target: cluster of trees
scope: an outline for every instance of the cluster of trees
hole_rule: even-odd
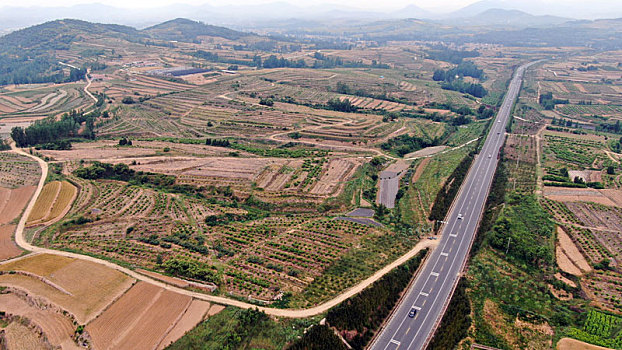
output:
[[[10,145],[6,142],[6,140],[0,138],[0,151],[8,150],[10,149]]]
[[[170,249],[170,243],[176,244],[188,250],[196,252],[204,255],[208,255],[209,251],[208,247],[204,244],[205,240],[203,236],[197,236],[192,239],[188,235],[178,232],[170,236],[166,236],[162,237],[162,243],[155,243],[168,248],[163,244],[167,244]]]
[[[553,110],[557,104],[568,104],[569,100],[558,99],[554,99],[553,96],[552,92],[545,92],[547,93],[542,93],[539,97],[539,102],[542,107],[546,110]]]
[[[249,218],[249,214],[223,213],[225,214],[214,215],[206,216],[205,221],[206,225],[210,226],[214,226],[227,224],[233,222],[240,222],[248,220]]]
[[[41,150],[41,149],[48,150],[70,150],[72,146],[70,141],[66,140],[58,140],[56,141],[50,142],[36,145],[34,149]]]
[[[478,79],[484,79],[484,72],[471,62],[463,62],[456,67],[448,70],[444,70],[440,69],[434,71],[433,76],[433,81],[440,81],[451,82],[455,80],[460,79],[466,76],[471,77]]]
[[[133,185],[141,186],[142,185],[169,192],[186,194],[189,195],[202,196],[203,188],[198,188],[194,186],[183,184],[175,184],[175,176],[153,173],[139,171],[137,172],[132,169],[126,164],[121,163],[115,164],[104,163],[95,161],[89,166],[85,167],[81,167],[73,171],[74,175],[81,178],[94,180],[99,179],[108,179],[112,180],[125,181]]]
[[[355,112],[359,109],[351,103],[349,99],[339,100],[341,99],[336,98],[328,101],[326,107],[331,110],[343,112]]]
[[[128,181],[134,177],[137,173],[132,169],[130,169],[128,165],[123,163],[115,164],[104,163],[95,161],[91,166],[77,168],[73,173],[74,175],[84,179],[89,179],[93,180],[98,179],[109,179],[123,181]]]
[[[597,130],[607,132],[618,134],[622,133],[622,126],[620,120],[616,120],[616,122],[614,123],[601,123],[597,128]]]
[[[622,137],[620,137],[620,138],[616,143],[615,140],[612,144],[612,148],[615,152],[620,153],[622,153]]]
[[[350,333],[354,330],[355,334],[348,343],[355,349],[363,349],[371,339],[374,333],[391,311],[422,261],[426,254],[427,250],[421,252],[404,264],[395,269],[377,281],[357,295],[352,297],[333,308],[326,315],[327,322],[332,326],[343,332]]]
[[[486,89],[479,83],[466,83],[463,78],[467,76],[479,79],[484,79],[484,75],[483,70],[477,68],[477,66],[470,62],[464,62],[452,69],[446,70],[436,70],[433,75],[433,80],[436,81],[442,82],[441,87],[446,90],[458,91],[464,93],[466,93],[479,98],[485,97],[488,93]]]
[[[162,268],[168,273],[172,275],[218,284],[220,283],[220,279],[216,270],[213,266],[194,260],[182,257],[175,257],[168,260],[162,264]]]
[[[189,55],[199,58],[214,62],[226,63],[227,64],[248,66],[262,68],[262,61],[261,57],[257,55],[252,58],[252,60],[244,60],[231,58],[221,57],[218,54],[203,50],[197,50],[197,51],[189,53]]]
[[[302,45],[298,44],[280,44],[275,40],[270,40],[268,41],[261,41],[250,43],[235,45],[233,45],[233,49],[239,51],[253,51],[274,52],[287,53],[294,52],[298,52],[302,50]],[[283,42],[284,41],[288,41],[292,39],[289,38],[284,38]]]
[[[306,63],[305,63],[304,59],[292,60],[286,59],[283,57],[279,58],[278,59],[276,55],[272,55],[265,59],[262,66],[264,68],[303,68],[307,67]]]
[[[124,104],[133,104],[137,102],[132,98],[134,97],[128,96],[127,96],[123,98],[121,102]]]
[[[316,61],[314,63],[312,67],[315,68],[320,68],[322,69],[339,67],[354,68],[370,68],[389,69],[390,67],[389,65],[380,63],[373,59],[371,64],[365,64],[361,61],[345,61],[341,58],[336,56],[328,56],[323,54],[319,52],[315,52],[313,57]]]
[[[443,82],[440,87],[445,90],[458,91],[462,93],[466,93],[478,98],[482,98],[486,96],[488,92],[481,84],[477,83],[468,83],[460,79],[458,79],[451,82]]]
[[[593,65],[588,65],[587,67],[583,66],[582,66],[576,69],[581,72],[586,72],[597,71],[598,69],[598,67]]]
[[[122,137],[119,141],[118,145],[121,146],[130,146],[132,145],[132,141],[129,139],[125,137]]]
[[[225,139],[213,139],[207,138],[205,142],[205,145],[221,147],[229,147],[231,146],[231,142],[229,140]]]
[[[260,98],[259,104],[262,105],[266,106],[271,107],[274,105],[274,100],[271,98]]]
[[[94,124],[96,114],[86,114],[74,110],[63,115],[60,120],[56,120],[53,116],[36,122],[26,128],[18,127],[14,127],[11,131],[11,136],[18,147],[25,147],[57,142],[65,138],[80,137],[91,139],[95,139]],[[84,130],[79,133],[79,130],[84,122]]]
[[[435,138],[434,140],[430,141],[424,138],[416,136],[412,136],[405,134],[390,139],[380,145],[383,150],[392,152],[396,154],[401,157],[409,153],[414,152],[423,148],[439,145],[441,139]]]
[[[347,350],[347,348],[331,328],[325,325],[315,325],[310,329],[299,339],[294,342],[287,350]]]
[[[571,128],[577,128],[579,127],[579,123],[578,122],[574,122],[571,120],[567,120],[562,118],[556,119],[558,118],[553,117],[551,124],[554,125]]]
[[[495,113],[494,109],[488,107],[482,104],[482,105],[479,106],[477,112],[477,118],[480,119],[487,119],[493,117],[494,117]]]
[[[458,50],[454,50],[442,45],[437,45],[432,47],[432,50],[428,50],[426,53],[428,57],[433,60],[448,62],[454,64],[458,64],[462,63],[463,59],[468,58],[478,57],[480,55],[478,51]]]

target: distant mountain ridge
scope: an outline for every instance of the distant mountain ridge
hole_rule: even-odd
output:
[[[573,20],[574,19],[547,15],[537,16],[518,10],[510,10],[494,8],[489,9],[470,17],[459,18],[455,19],[447,20],[445,22],[456,25],[465,26],[501,26],[518,27],[522,28],[527,27],[556,26]]]
[[[438,12],[433,12],[411,4],[400,9],[378,9],[374,10],[349,7],[342,4],[329,4],[304,2],[308,6],[302,6],[298,3],[280,1],[255,4],[214,6],[209,4],[193,5],[179,3],[161,7],[145,8],[121,8],[99,3],[77,5],[65,7],[56,6],[46,7],[0,7],[0,32],[10,29],[14,30],[60,18],[75,18],[92,22],[105,23],[117,23],[138,28],[145,28],[175,18],[188,18],[235,29],[252,30],[261,25],[277,25],[276,21],[285,21],[295,19],[303,21],[331,21],[336,19],[373,21],[393,19],[413,18],[431,20],[442,20],[475,17],[490,9],[517,10],[536,16],[548,15],[558,17],[581,19],[608,18],[622,17],[622,1],[616,2],[609,0],[592,0],[579,3],[569,3],[562,0],[482,0],[459,9],[444,9]]]

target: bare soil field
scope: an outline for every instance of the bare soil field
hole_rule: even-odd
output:
[[[602,173],[601,171],[589,170],[580,171],[570,170],[569,172],[568,170],[569,177],[572,181],[573,180],[577,177],[581,178],[582,179],[586,182],[602,182]]]
[[[191,298],[186,296],[157,287],[143,282],[139,282],[118,300],[114,303],[99,317],[94,321],[87,325],[86,330],[91,336],[94,346],[100,349],[153,349],[162,341],[183,315],[191,304]]]
[[[614,350],[612,349],[603,347],[583,342],[575,339],[569,338],[563,338],[558,341],[556,349],[559,350]]]
[[[12,321],[4,330],[4,336],[6,341],[5,345],[8,350],[16,349],[46,350],[49,348],[31,328],[16,321]]]
[[[324,195],[330,195],[335,193],[353,174],[361,163],[358,159],[345,159],[334,159],[328,162],[324,171],[315,185],[309,192],[313,194]]]
[[[223,158],[218,158],[214,157],[210,158],[172,157],[153,157],[149,158],[136,158],[138,164],[131,167],[136,170],[155,172],[180,176],[209,177],[235,178],[249,180],[255,179],[263,168],[272,164],[282,165],[287,161],[284,159],[260,158],[243,159],[231,157]]]
[[[100,160],[115,159],[119,158],[132,157],[148,156],[157,154],[158,149],[152,148],[147,148],[138,146],[126,147],[118,147],[118,141],[99,141],[97,142],[90,142],[74,143],[71,150],[62,151],[50,150],[41,150],[40,152],[44,155],[58,161]]]
[[[436,154],[443,151],[449,147],[447,146],[436,146],[432,147],[428,147],[415,152],[410,153],[404,156],[405,159],[415,158],[426,157]]]
[[[614,207],[609,207],[597,204],[576,202],[570,202],[565,204],[569,210],[586,226],[595,228],[604,229],[620,232],[622,232],[622,209]]]
[[[2,212],[2,216],[0,218],[0,225],[9,223],[16,219],[21,214],[23,209],[31,198],[36,186],[26,186],[10,190],[0,188],[0,212]],[[4,196],[4,202],[2,199]]]
[[[617,207],[622,208],[622,190],[612,189],[604,189],[598,191],[601,193],[613,202]]]
[[[167,283],[181,288],[186,288],[190,286],[188,282],[178,278],[168,276],[158,273],[146,270],[140,269],[135,270],[140,273],[153,278]]]
[[[25,271],[34,276],[14,275],[0,275],[0,285],[12,286],[29,291],[29,293],[43,297],[73,314],[79,322],[85,323],[97,316],[106,306],[132,285],[133,280],[122,273],[99,264],[86,261],[46,254],[41,254],[5,264],[0,265],[0,271]],[[44,283],[44,280],[60,287],[62,290],[55,288],[50,284]]]
[[[575,189],[571,188],[565,189],[561,189],[557,187],[548,187],[544,186],[544,194],[546,198],[557,201],[564,202],[591,202],[609,206],[614,206],[617,204],[602,193],[603,190],[585,189]]]
[[[0,294],[0,310],[10,314],[17,315],[28,318],[33,323],[40,327],[50,343],[56,346],[61,346],[68,349],[78,349],[77,345],[74,343],[72,338],[75,328],[70,319],[62,314],[59,310],[42,305],[39,308],[36,300],[33,304],[12,293]]]
[[[561,227],[557,227],[557,233],[558,243],[556,250],[557,263],[561,270],[576,276],[580,276],[584,274],[592,271],[592,268],[568,235]]]
[[[192,329],[203,320],[210,309],[211,303],[204,301],[194,299],[179,320],[158,345],[157,349],[163,349],[170,344],[183,336],[187,332]]]
[[[23,251],[17,247],[12,237],[15,230],[16,225],[0,225],[0,260],[4,260],[20,255]]]

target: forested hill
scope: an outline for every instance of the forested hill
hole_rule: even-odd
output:
[[[125,26],[109,24],[95,24],[78,20],[63,19],[45,23],[13,32],[0,37],[0,85],[51,82],[62,82],[79,80],[84,77],[84,69],[71,69],[68,75],[64,72],[68,69],[59,64],[54,52],[58,50],[68,50],[72,43],[87,35],[97,34],[128,39],[140,35],[136,29]]]
[[[44,23],[10,33],[0,38],[0,85],[52,82],[58,83],[78,80],[84,78],[84,69],[69,69],[59,63],[55,53],[59,51],[69,50],[72,44],[96,36],[119,39],[134,43],[153,44],[157,41],[166,42],[173,40],[191,42],[198,40],[198,36],[212,36],[233,39],[240,38],[249,34],[222,27],[218,27],[183,19],[172,20],[143,30],[138,30],[132,27],[113,24],[102,24],[70,19],[64,19]]]

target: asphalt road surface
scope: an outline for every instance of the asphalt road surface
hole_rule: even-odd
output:
[[[391,209],[395,207],[395,201],[399,188],[399,184],[400,180],[399,176],[396,174],[392,176],[381,176],[379,183],[379,189],[378,202],[388,208]]]
[[[452,294],[467,257],[478,226],[498,162],[498,155],[505,138],[505,129],[514,103],[519,93],[525,69],[536,62],[520,66],[516,71],[502,105],[481,151],[476,157],[446,218],[439,244],[425,264],[382,331],[369,348],[373,350],[423,349],[432,335],[436,324],[442,316],[445,306]],[[409,317],[410,310],[416,310],[414,317]]]

